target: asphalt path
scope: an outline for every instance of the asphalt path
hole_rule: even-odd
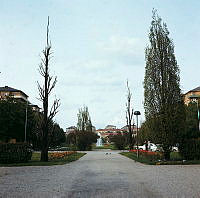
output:
[[[118,154],[118,151],[92,151],[77,161],[65,165],[47,166],[19,167],[0,167],[0,197],[48,197],[79,198],[98,198],[111,197],[115,198],[119,197],[124,198],[141,198],[152,198],[156,197],[171,198],[200,198],[200,165],[182,165],[160,166],[144,165],[127,158]]]

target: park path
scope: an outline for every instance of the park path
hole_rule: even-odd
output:
[[[200,165],[182,166],[183,165],[169,166],[158,166],[144,165],[122,156],[116,151],[91,151],[79,160],[66,165],[29,167],[0,167],[0,197],[27,197],[46,197],[48,198],[55,197],[71,198],[75,197],[86,198],[98,198],[111,197],[115,198],[119,197],[124,198],[144,198],[158,197],[169,198],[200,198]]]

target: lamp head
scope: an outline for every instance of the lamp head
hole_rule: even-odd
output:
[[[134,115],[141,115],[140,111],[136,111],[135,110]]]

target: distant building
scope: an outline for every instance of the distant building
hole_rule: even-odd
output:
[[[28,101],[28,104],[32,109],[34,112],[40,112],[40,107],[37,106],[39,105],[30,104],[30,102],[28,100],[28,95],[23,92],[23,91],[7,86],[3,87],[0,87],[0,100],[5,100],[10,97],[13,98],[18,101],[25,102],[27,103]]]
[[[100,135],[101,137],[107,139],[108,141],[108,137],[111,135],[116,135],[120,133],[123,134],[127,132],[126,130],[122,129],[117,129],[116,126],[112,125],[108,125],[104,128],[106,129],[100,129],[96,130],[96,133]]]
[[[23,91],[13,88],[6,86],[4,87],[0,87],[0,100],[4,99],[2,100],[9,98],[7,97],[12,97],[12,98],[25,102],[29,101],[28,100],[28,95],[23,92]]]
[[[195,101],[195,103],[197,99],[200,99],[200,86],[196,88],[189,91],[183,95],[184,97],[184,103],[187,105],[191,102]]]
[[[75,132],[77,129],[77,127],[73,126],[69,126],[71,127],[66,128],[66,135],[72,132]]]
[[[41,108],[37,105],[29,104],[29,105],[32,109],[34,112],[40,112]]]
[[[116,129],[116,126],[112,125],[108,125],[104,128],[107,129]]]
[[[76,132],[77,131],[77,127],[75,126],[71,126],[67,128],[66,129],[66,135],[72,132]],[[92,132],[95,132],[96,134],[96,127],[94,126],[92,126]]]
[[[136,136],[137,130],[137,129],[136,125],[132,125],[131,127],[133,131],[133,135]],[[128,125],[124,125],[126,126],[122,127],[122,130],[128,132],[129,132]],[[138,128],[138,132],[140,129],[141,128]]]

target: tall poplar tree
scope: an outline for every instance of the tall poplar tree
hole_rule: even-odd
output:
[[[157,14],[157,12],[153,9],[153,15],[149,35],[149,40],[150,44],[146,47],[145,56],[146,62],[144,84],[144,101],[145,115],[148,122],[148,127],[154,135],[154,139],[155,143],[159,143],[163,145],[165,159],[169,159],[170,155],[171,148],[174,144],[178,142],[178,138],[181,130],[184,130],[184,107],[182,99],[180,86],[179,67],[176,60],[174,50],[174,45],[172,40],[169,36],[169,32],[167,26]]]
[[[81,132],[88,131],[92,131],[92,124],[88,109],[87,105],[85,108],[84,106],[82,110],[82,108],[79,109],[79,112],[77,116],[78,116],[78,120],[77,127],[78,131],[83,131]]]

